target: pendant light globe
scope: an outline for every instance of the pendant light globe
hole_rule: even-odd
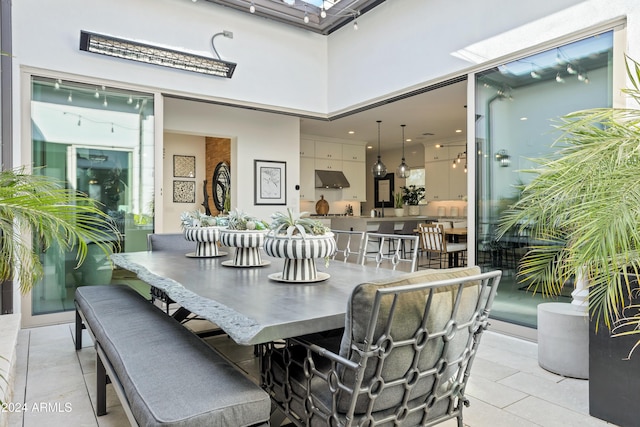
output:
[[[377,121],[378,127],[378,154],[376,163],[372,166],[372,171],[374,178],[384,178],[387,174],[387,168],[381,160],[380,149],[380,127],[381,121],[379,120]]]
[[[411,173],[411,169],[407,164],[405,160],[405,149],[404,151],[405,139],[404,130],[406,125],[402,124],[401,126],[402,130],[402,160],[400,164],[397,168],[396,173],[399,178],[408,178]]]

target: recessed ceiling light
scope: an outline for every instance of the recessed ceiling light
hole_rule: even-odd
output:
[[[525,121],[529,119],[526,117],[521,117],[520,119],[521,121]]]
[[[463,131],[460,129],[456,129],[455,131],[456,133],[460,133]]]
[[[412,139],[411,138],[407,138],[406,141],[407,142],[412,142]]]
[[[352,131],[348,131],[348,134],[355,134],[355,131],[351,130]]]
[[[374,148],[370,145],[369,145],[365,148],[370,149]]]
[[[444,146],[441,144],[436,144],[435,147],[437,148],[441,148]]]

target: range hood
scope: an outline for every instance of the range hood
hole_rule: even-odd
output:
[[[315,188],[325,188],[329,189],[333,188],[335,189],[346,188],[350,186],[350,185],[343,172],[341,171],[319,170],[315,170]]]

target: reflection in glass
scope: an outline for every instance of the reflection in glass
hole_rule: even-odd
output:
[[[34,172],[52,177],[100,202],[100,206],[112,219],[120,231],[120,236],[113,236],[113,251],[137,251],[146,249],[146,235],[153,230],[153,204],[154,184],[153,180],[154,120],[153,95],[109,87],[90,85],[58,79],[33,77],[31,106],[32,148]],[[110,283],[113,273],[111,263],[103,253],[90,243],[86,261],[78,268],[74,253],[60,254],[55,247],[42,252],[41,260],[45,269],[45,278],[32,290],[32,310],[34,315],[73,310],[73,295],[77,286]]]
[[[496,241],[495,228],[502,212],[519,197],[518,186],[528,182],[529,175],[521,171],[535,166],[529,159],[540,157],[555,150],[552,144],[560,135],[553,130],[554,119],[580,109],[612,106],[612,80],[613,32],[608,32],[502,65],[478,74],[476,80],[476,141],[477,247],[476,260],[485,269],[503,269],[503,278],[492,314],[494,318],[535,328],[537,304],[543,301],[540,295],[533,296],[518,284],[515,277],[519,260],[524,254],[528,245],[527,236],[514,232]],[[569,302],[571,289],[567,289],[564,301]]]

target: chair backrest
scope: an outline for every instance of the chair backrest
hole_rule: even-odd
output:
[[[361,264],[366,264],[375,263],[377,267],[389,268],[395,270],[398,268],[411,272],[416,271],[417,267],[417,255],[419,247],[419,241],[418,236],[414,235],[409,236],[405,235],[373,233],[366,233],[361,258]]]
[[[196,241],[187,241],[182,233],[152,233],[147,235],[147,249],[150,251],[162,251],[181,252],[185,253],[194,252],[196,248]]]
[[[442,224],[434,223],[430,224],[420,224],[419,231],[421,246],[424,251],[430,252],[441,253],[446,252],[446,241],[444,233],[444,228]]]
[[[339,355],[354,362],[351,366],[339,365],[337,371],[339,388],[334,386],[334,410],[343,413],[357,425],[364,419],[378,420],[381,414],[401,414],[397,419],[408,425],[423,425],[426,420],[447,419],[461,415],[465,387],[483,330],[487,328],[489,314],[501,276],[501,270],[482,274],[479,266],[438,271],[428,270],[404,275],[391,281],[359,284],[353,291],[348,302],[344,331]]]
[[[359,262],[364,242],[364,238],[365,232],[361,231],[332,230],[336,244],[336,250],[331,257],[334,260],[340,260],[344,262],[350,261],[353,262]]]
[[[398,234],[409,235],[414,235],[416,234],[414,230],[416,230],[418,225],[418,221],[416,220],[405,220],[403,224],[402,228],[398,233]]]
[[[436,222],[433,224],[442,225],[444,230],[445,229],[453,228],[452,223],[451,221],[443,221],[439,222]]]
[[[383,221],[379,223],[378,228],[375,232],[377,233],[384,234],[393,234],[395,231],[395,222],[393,221]]]

